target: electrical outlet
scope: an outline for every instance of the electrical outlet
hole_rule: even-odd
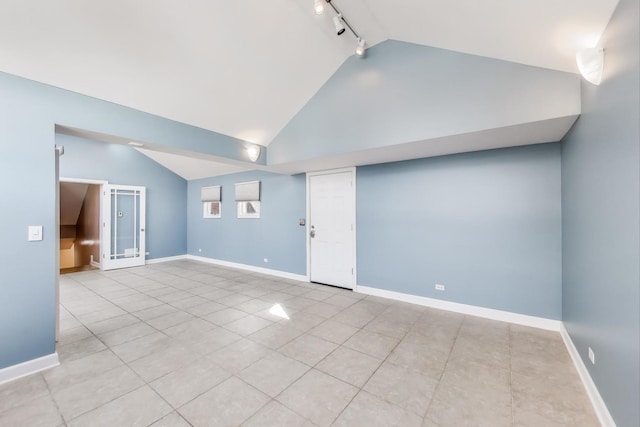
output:
[[[445,286],[441,284],[435,284],[435,290],[442,291],[444,291],[445,290]]]
[[[268,263],[269,262],[268,258],[265,258],[263,259],[264,263]]]
[[[588,347],[588,355],[589,359],[593,365],[594,363],[595,365],[595,355],[591,347]]]

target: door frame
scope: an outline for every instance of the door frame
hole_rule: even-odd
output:
[[[102,186],[101,211],[102,224],[101,231],[101,270],[107,270],[142,266],[146,265],[146,186],[111,184],[106,183]],[[111,200],[111,195],[110,190],[113,188],[129,191],[141,191],[140,198],[140,210],[139,214],[140,220],[138,227],[140,231],[140,238],[138,244],[139,248],[139,257],[127,258],[116,260],[110,260],[110,255],[105,251],[107,244],[103,245],[103,237],[105,243],[108,242],[108,246],[111,252],[113,242],[111,239],[111,233],[114,227],[114,223],[111,218],[113,206]],[[109,233],[106,233],[106,225],[109,225]],[[115,266],[113,264],[120,264]]]
[[[353,225],[352,241],[353,253],[351,262],[353,266],[352,287],[353,291],[357,292],[357,241],[356,237],[357,233],[357,224],[356,220],[357,216],[356,191],[356,167],[348,167],[321,171],[309,172],[306,173],[306,240],[307,262],[306,273],[307,281],[311,282],[311,249],[310,226],[311,210],[310,201],[311,197],[310,190],[310,178],[314,176],[338,174],[348,172],[352,174],[352,181],[353,183],[351,192],[353,207],[353,217],[351,218]]]

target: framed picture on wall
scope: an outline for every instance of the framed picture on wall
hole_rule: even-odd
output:
[[[241,201],[237,203],[237,218],[260,218],[260,201]]]
[[[217,201],[210,201],[206,202],[203,202],[203,218],[221,218],[221,202]]]

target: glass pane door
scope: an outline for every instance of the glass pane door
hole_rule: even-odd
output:
[[[109,269],[144,265],[145,257],[145,187],[107,185],[105,191],[105,218],[109,218],[105,223],[105,233],[108,237],[108,250],[104,256],[105,264],[105,269]]]

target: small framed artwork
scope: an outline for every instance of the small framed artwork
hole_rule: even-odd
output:
[[[260,207],[261,201],[241,201],[237,203],[237,218],[260,218]]]
[[[208,201],[203,203],[203,218],[221,218],[221,201]]]

